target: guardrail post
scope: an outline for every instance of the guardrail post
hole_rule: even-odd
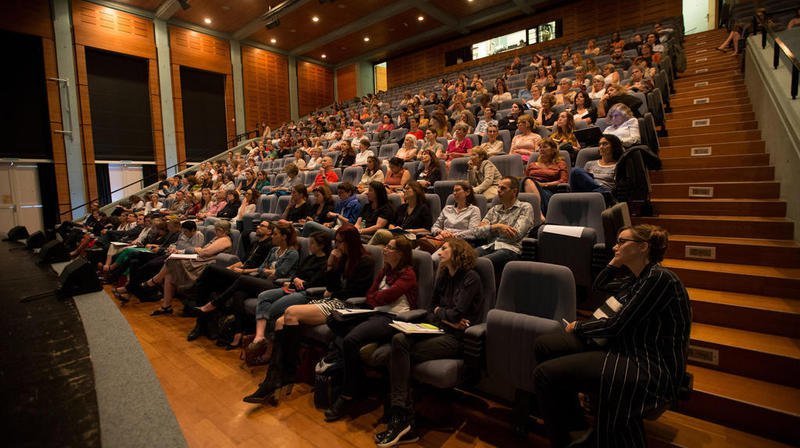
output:
[[[773,68],[776,69],[778,68],[779,64],[780,51],[780,47],[777,45],[773,45]]]
[[[766,27],[762,27],[762,49],[765,49],[767,44],[767,36]]]
[[[792,66],[791,89],[791,93],[792,99],[797,99],[798,91],[798,83],[800,80],[800,71],[796,65]]]

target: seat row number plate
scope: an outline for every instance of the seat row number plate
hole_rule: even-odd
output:
[[[698,82],[694,83],[694,87],[705,87],[709,85],[709,82],[705,81],[701,82]]]
[[[709,126],[710,124],[710,119],[706,118],[704,119],[697,119],[692,121],[692,127],[700,127]]]
[[[705,73],[709,71],[709,69],[707,68],[701,68],[703,69],[699,69],[695,70],[695,74]]]
[[[697,98],[693,100],[693,104],[695,105],[706,104],[710,103],[710,99],[709,97],[705,97],[703,98]]]

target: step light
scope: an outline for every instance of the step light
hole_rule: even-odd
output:
[[[700,186],[690,186],[689,189],[688,196],[691,198],[714,198],[714,187]]]
[[[690,154],[692,157],[699,156],[708,156],[712,155],[712,148],[711,146],[708,146],[704,147],[694,147],[690,148]]]
[[[716,260],[716,248],[707,246],[691,246],[687,245],[685,248],[685,257],[689,259],[710,260]]]
[[[704,119],[697,119],[692,121],[692,127],[701,127],[710,126],[710,121],[709,117]]]
[[[691,361],[714,366],[719,366],[719,351],[715,349],[690,345],[688,351],[688,360]]]

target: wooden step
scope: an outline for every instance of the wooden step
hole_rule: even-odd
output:
[[[668,158],[662,158],[662,169],[666,170],[675,169],[736,167],[739,166],[769,166],[770,158],[769,154],[763,153],[757,153],[755,154],[731,155],[703,156]]]
[[[704,119],[698,119],[696,123],[687,127],[682,127],[674,125],[668,122],[667,125],[670,137],[692,136],[698,133],[708,134],[712,133],[716,134],[744,130],[749,130],[758,129],[758,122],[754,120],[750,121],[746,121],[712,124],[705,124]]]
[[[800,340],[787,337],[729,328],[693,322],[691,331],[690,350],[690,363],[733,374],[792,387],[800,387]]]
[[[704,157],[720,155],[735,155],[755,153],[765,153],[765,142],[761,140],[744,141],[717,143],[691,144],[679,145],[665,145],[666,138],[660,138],[661,144],[659,154],[662,159],[681,157]],[[693,155],[693,147],[697,151],[701,151],[701,155]],[[704,155],[709,152],[710,150],[710,154]]]
[[[687,287],[744,293],[749,294],[758,294],[776,297],[795,298],[800,290],[800,268],[783,268],[777,267],[676,259],[669,258],[663,261],[663,265],[676,273]]]
[[[692,315],[693,321],[712,325],[778,335],[796,339],[800,338],[800,301],[795,298],[779,298],[760,295],[755,295],[694,288],[687,288],[692,304]]]
[[[708,82],[709,86],[715,83],[728,82],[732,82],[736,83],[743,82],[744,79],[741,73],[735,72],[726,73],[724,72],[718,72],[720,73],[710,74],[702,79],[698,79],[697,77],[689,79],[681,77],[674,80],[674,84],[676,91],[683,91],[687,89],[700,88],[703,84],[700,86],[695,85],[698,83]]]
[[[780,183],[775,181],[759,181],[757,182],[701,182],[679,183],[666,183],[652,184],[652,198],[689,198],[690,191],[690,187],[713,188],[713,198],[751,198],[774,199],[778,198],[780,194]],[[665,162],[671,159],[664,159]]]
[[[697,87],[693,85],[693,88],[685,89],[672,95],[671,100],[683,99],[689,97],[705,96],[723,94],[733,96],[741,96],[741,94],[747,94],[745,86],[733,83],[726,85],[719,85],[710,82],[708,86]]]
[[[685,106],[702,105],[700,104],[722,106],[749,103],[749,98],[746,91],[742,92],[734,93],[695,94],[689,91],[685,96],[670,99],[670,104],[674,112]]]
[[[708,125],[713,125],[742,122],[755,121],[755,116],[752,110],[744,112],[732,113],[714,114],[710,113],[703,116],[684,118],[682,113],[677,115],[677,116],[682,118],[677,118],[667,117],[667,125],[671,132],[673,128],[687,128],[699,125],[698,120],[708,120]]]
[[[667,411],[655,421],[645,421],[645,429],[648,439],[648,446],[654,448],[664,447],[675,448],[695,447],[710,448],[787,448],[791,446],[704,420],[672,411]]]
[[[672,120],[686,120],[690,122],[695,119],[700,118],[707,118],[712,115],[735,114],[744,114],[753,112],[752,107],[749,103],[747,104],[741,104],[733,106],[720,107],[712,104],[704,105],[698,105],[684,106],[680,107],[679,111],[666,114],[666,118],[669,123]]]
[[[679,103],[670,103],[674,113],[679,113],[684,110],[692,110],[695,106],[699,109],[705,109],[725,107],[729,108],[733,108],[744,105],[749,107],[751,104],[749,98],[745,97],[733,97],[716,100],[709,99],[708,102],[704,102],[703,97],[698,97],[698,102],[683,100]]]
[[[712,73],[722,71],[735,71],[738,69],[739,65],[738,59],[733,57],[730,54],[726,55],[721,55],[724,57],[718,57],[708,61],[708,57],[704,56],[697,58],[687,58],[687,62],[686,73],[693,74],[699,69],[709,69],[708,73]],[[697,59],[704,59],[705,57],[706,61],[697,62]]]
[[[673,234],[669,238],[669,245],[666,256],[671,258],[714,261],[725,263],[751,264],[755,265],[768,266],[800,268],[800,244],[793,240],[773,240],[750,238],[739,238]]]
[[[693,135],[679,136],[674,137],[670,136],[659,139],[660,146],[695,145],[696,146],[707,146],[716,143],[724,143],[761,140],[761,132],[757,129],[746,130],[727,132],[716,134],[699,132]]]
[[[653,198],[652,203],[655,208],[656,213],[669,215],[680,214],[686,214],[710,216],[728,215],[775,217],[786,217],[786,202],[775,199],[734,199],[714,198],[710,199],[700,198],[685,199],[667,198]]]
[[[774,167],[770,166],[756,166],[752,167],[699,168],[685,169],[667,169],[659,171],[651,171],[650,176],[652,183],[680,183],[696,181],[712,182],[717,181],[765,181],[774,180]]]
[[[662,215],[654,217],[639,217],[633,219],[634,223],[646,223],[660,226],[666,228],[671,234],[694,235],[701,235],[740,238],[750,238],[757,237],[761,239],[793,239],[794,223],[785,218],[750,217],[732,216],[716,216],[712,217],[688,215]]]
[[[736,70],[738,66],[737,64],[730,65],[710,66],[689,68],[687,63],[687,68],[684,72],[680,74],[680,78],[686,79],[699,80],[701,81],[711,75],[719,73],[728,73]]]
[[[796,431],[800,423],[800,390],[793,388],[690,365],[687,370],[694,375],[694,387],[690,400],[678,404],[679,412],[786,443],[800,444],[800,431]]]
[[[743,88],[744,84],[743,78],[740,76],[737,77],[723,76],[718,77],[720,78],[703,81],[694,80],[690,82],[686,82],[682,84],[678,84],[677,79],[675,84],[676,90],[676,94],[697,89],[720,87],[734,87]]]

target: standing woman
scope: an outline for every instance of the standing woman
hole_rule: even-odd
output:
[[[440,252],[439,270],[434,288],[433,299],[428,309],[426,321],[444,329],[444,334],[427,336],[418,338],[397,332],[392,339],[389,365],[390,381],[390,419],[386,430],[375,435],[377,446],[388,447],[403,443],[411,443],[418,439],[415,427],[411,385],[413,364],[439,359],[459,358],[463,351],[463,340],[464,330],[470,326],[480,324],[483,305],[481,278],[475,269],[477,257],[473,248],[463,240],[451,238],[446,240]]]
[[[363,297],[372,283],[373,260],[361,243],[359,232],[354,226],[344,225],[336,231],[334,241],[335,245],[326,264],[326,289],[321,300],[316,300],[304,305],[289,306],[275,324],[275,335],[274,348],[265,379],[254,393],[245,397],[244,402],[259,404],[267,402],[275,403],[273,396],[275,392],[285,386],[291,387],[294,382],[299,359],[300,325],[322,325],[333,310],[347,308],[345,300],[351,297]]]
[[[527,164],[532,154],[536,153],[542,140],[541,136],[534,132],[535,122],[529,115],[523,115],[517,120],[518,134],[512,140],[509,153],[520,155],[524,164]]]
[[[340,322],[328,317],[327,322],[333,333],[342,338],[342,352],[344,364],[344,377],[341,393],[337,399],[325,413],[325,420],[329,422],[339,420],[348,413],[363,381],[360,350],[364,345],[375,342],[380,343],[388,342],[397,331],[389,325],[397,315],[415,308],[418,291],[417,279],[412,264],[412,243],[402,235],[389,240],[383,250],[384,266],[375,278],[366,295],[366,305],[379,312],[369,316],[366,320],[355,325]]]
[[[535,394],[553,447],[564,447],[571,443],[570,433],[582,421],[573,417],[580,414],[578,392],[598,396],[596,425],[593,432],[586,433],[586,446],[618,447],[625,446],[646,446],[642,417],[647,413],[676,399],[685,374],[691,322],[691,309],[687,292],[677,275],[661,265],[668,243],[668,233],[660,227],[642,224],[624,228],[619,232],[612,261],[596,278],[594,288],[613,296],[589,320],[568,323],[564,331],[540,336],[534,343],[535,356],[539,363],[533,374]]]
[[[547,208],[550,198],[559,184],[568,182],[568,168],[565,161],[561,157],[556,143],[551,139],[542,140],[538,159],[534,162],[529,163],[526,169],[526,176],[523,181],[523,192],[538,194],[540,198],[541,209],[542,213],[546,215]]]

